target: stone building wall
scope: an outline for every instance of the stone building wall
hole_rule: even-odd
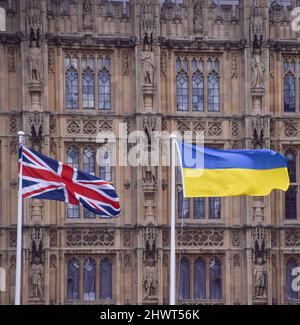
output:
[[[7,32],[0,32],[0,154],[1,158],[0,243],[0,264],[7,272],[7,292],[0,292],[0,304],[10,304],[14,302],[17,199],[17,132],[22,129],[26,132],[26,144],[60,161],[67,161],[66,153],[69,145],[77,145],[81,154],[87,145],[96,145],[95,139],[98,132],[114,132],[120,141],[124,135],[119,132],[119,123],[126,123],[128,133],[135,130],[156,131],[203,131],[207,145],[222,148],[271,148],[283,153],[290,148],[296,151],[298,166],[300,159],[300,101],[297,89],[296,112],[284,112],[284,61],[297,65],[297,85],[300,84],[300,33],[292,32],[290,11],[300,2],[254,0],[227,1],[193,0],[172,1],[144,0],[119,1],[91,0],[64,0],[58,1],[12,0],[0,2],[7,14]],[[63,203],[37,200],[26,200],[24,206],[22,302],[28,304],[108,303],[123,304],[160,304],[168,302],[170,173],[167,167],[143,168],[142,167],[113,167],[113,182],[119,194],[123,212],[116,220],[85,219],[81,208],[81,219],[67,219],[67,208]],[[188,219],[177,219],[177,260],[184,260],[190,269],[190,295],[181,298],[179,303],[206,304],[279,304],[300,302],[300,296],[291,300],[286,297],[286,262],[291,258],[300,266],[300,219],[286,220],[285,193],[275,192],[265,198],[225,198],[221,200],[221,219],[210,219],[209,201],[205,201],[205,215],[203,219],[194,219],[192,207]],[[81,87],[85,58],[111,60],[108,69],[111,88],[111,109],[102,110],[83,108],[80,86],[78,109],[68,109],[66,102],[66,72],[72,66],[77,69]],[[203,112],[193,111],[190,100],[188,111],[178,111],[176,107],[176,63],[187,61],[188,89],[191,98],[193,60],[204,64],[203,78],[208,81],[210,63],[215,65],[215,71],[220,83],[220,110],[212,113],[208,108],[206,83]],[[96,299],[85,300],[83,273],[86,258],[93,258],[96,264]],[[80,273],[79,298],[68,300],[68,260],[75,259]],[[199,259],[206,265],[206,297],[199,299],[195,293],[195,264]],[[101,268],[104,262],[112,266],[112,299],[101,299]],[[210,273],[214,263],[220,263],[222,278],[213,281],[221,281],[221,297],[217,298],[210,294]],[[92,69],[94,76],[101,74],[99,66]],[[260,273],[265,278],[261,285]]]

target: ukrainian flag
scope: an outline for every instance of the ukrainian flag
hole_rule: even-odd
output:
[[[177,148],[179,153],[182,175],[184,191],[184,197],[188,198],[197,197],[212,197],[241,196],[245,195],[252,196],[268,196],[273,189],[288,190],[290,181],[287,168],[287,159],[280,154],[270,150],[218,150],[201,147],[181,142],[177,142]]]

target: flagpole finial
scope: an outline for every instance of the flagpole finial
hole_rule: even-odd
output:
[[[18,134],[19,140],[19,144],[22,144],[23,145],[25,135],[24,131],[19,131]]]

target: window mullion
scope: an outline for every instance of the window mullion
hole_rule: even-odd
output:
[[[192,68],[191,57],[188,57],[188,109],[190,113],[192,110],[192,99],[193,101],[192,94]]]
[[[79,88],[78,91],[79,110],[81,110],[83,109],[83,105],[82,86],[82,74],[83,70],[81,66],[82,65],[81,60],[82,62],[82,56],[80,53],[78,56],[78,88]]]
[[[205,55],[204,60],[204,69],[203,73],[204,81],[204,112],[208,112],[208,82],[207,77],[208,79],[207,66],[207,58]]]

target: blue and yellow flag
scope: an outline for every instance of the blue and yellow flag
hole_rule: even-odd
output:
[[[184,197],[188,198],[197,197],[212,197],[241,196],[245,195],[252,196],[268,196],[273,189],[288,190],[290,181],[287,168],[287,159],[280,154],[270,150],[220,150],[201,147],[181,142],[177,142],[177,146],[179,154],[181,167],[184,191]]]

